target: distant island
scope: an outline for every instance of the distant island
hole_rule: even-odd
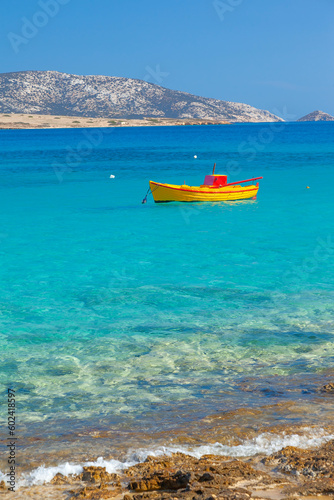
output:
[[[315,112],[310,113],[303,117],[296,121],[299,121],[297,122],[310,121],[334,121],[334,117],[326,113],[319,110],[313,111]]]
[[[51,71],[24,71],[0,74],[0,114],[48,115],[127,120],[141,120],[148,117],[152,119],[187,120],[198,120],[235,123],[246,122],[276,122],[284,120],[266,110],[261,110],[245,104],[197,96],[184,92],[171,90],[142,80],[105,76],[81,76]]]

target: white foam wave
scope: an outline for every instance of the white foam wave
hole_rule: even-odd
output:
[[[74,465],[67,462],[67,463],[52,467],[48,467],[40,466],[36,469],[32,471],[28,474],[23,475],[22,479],[19,481],[18,486],[24,486],[41,485],[45,483],[49,483],[53,479],[58,472],[66,476],[82,473],[83,469],[81,465]]]
[[[305,449],[319,446],[332,439],[334,439],[334,435],[328,434],[322,429],[315,430],[308,428],[304,428],[302,434],[288,434],[284,433],[280,435],[271,433],[263,433],[251,440],[247,440],[242,444],[235,446],[224,445],[218,442],[213,444],[194,447],[188,446],[164,446],[151,449],[142,449],[130,451],[125,461],[121,462],[113,459],[109,460],[99,457],[96,461],[92,461],[82,464],[73,464],[67,463],[52,467],[41,466],[27,474],[23,475],[18,483],[18,487],[25,486],[40,485],[50,482],[59,472],[65,476],[80,474],[83,470],[83,466],[96,466],[105,467],[108,473],[112,473],[119,472],[131,466],[142,462],[146,460],[148,456],[158,457],[178,452],[186,454],[198,458],[208,454],[223,455],[234,457],[246,457],[261,454],[269,455],[282,449],[287,446],[293,446]],[[6,476],[0,471],[0,480],[5,480]]]
[[[24,486],[41,485],[50,482],[55,477],[58,472],[65,476],[76,475],[83,472],[83,467],[90,466],[94,466],[105,467],[107,472],[110,473],[118,472],[137,463],[138,462],[121,462],[117,460],[106,460],[102,457],[100,457],[95,461],[86,462],[82,465],[71,464],[67,462],[58,466],[50,467],[41,466],[27,474],[23,475],[18,484],[19,487]]]
[[[288,434],[284,433],[280,435],[269,433],[264,433],[259,435],[251,440],[247,440],[242,444],[234,446],[223,445],[217,442],[213,444],[194,447],[170,447],[166,446],[151,450],[138,450],[129,454],[129,460],[137,462],[143,462],[149,455],[157,457],[164,455],[170,455],[173,453],[179,452],[199,458],[204,455],[211,454],[235,457],[246,457],[261,454],[269,455],[278,451],[288,446],[292,446],[305,449],[319,446],[332,439],[334,439],[334,435],[328,434],[322,429],[316,431],[308,428],[303,430],[303,434]]]

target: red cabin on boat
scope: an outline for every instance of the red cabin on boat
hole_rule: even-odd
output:
[[[227,175],[207,175],[205,176],[204,185],[206,186],[221,187],[226,185],[227,183]]]

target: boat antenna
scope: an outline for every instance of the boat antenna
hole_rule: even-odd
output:
[[[214,175],[215,171],[216,163],[214,163],[212,175]]]

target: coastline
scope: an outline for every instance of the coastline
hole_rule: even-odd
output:
[[[221,499],[246,500],[253,498],[280,500],[303,497],[308,500],[319,497],[329,499],[334,497],[334,428],[329,407],[327,413],[320,412],[317,419],[312,416],[320,400],[332,407],[334,384],[329,382],[318,389],[314,396],[313,406],[300,404],[300,401],[271,404],[255,408],[244,408],[208,415],[199,420],[154,432],[126,424],[123,429],[117,427],[106,429],[95,427],[57,436],[51,427],[48,441],[37,435],[24,438],[24,429],[19,442],[15,482],[15,498],[20,499],[32,498],[36,499],[71,500],[78,499],[153,500],[181,499],[188,500],[217,500]],[[0,484],[0,497],[12,499],[13,491],[8,491],[6,483],[8,466],[4,456],[1,463]]]
[[[48,468],[55,467],[67,462],[81,464],[87,461],[95,461],[99,456],[127,463],[129,455],[143,455],[139,450],[160,450],[166,449],[182,451],[207,449],[212,455],[218,451],[224,454],[237,456],[274,451],[287,445],[291,434],[301,435],[300,440],[307,448],[324,435],[330,435],[334,438],[334,426],[332,421],[334,388],[332,369],[327,376],[322,375],[323,385],[308,382],[296,393],[293,386],[294,382],[291,377],[285,382],[294,394],[292,399],[284,398],[280,400],[276,398],[264,403],[247,405],[246,401],[233,409],[227,409],[223,401],[219,408],[200,412],[194,405],[184,404],[172,406],[164,404],[153,413],[148,411],[142,415],[137,413],[136,418],[124,415],[117,418],[112,412],[104,417],[95,418],[91,415],[80,420],[70,417],[62,419],[60,414],[55,418],[48,417],[45,421],[21,418],[19,444],[19,474],[27,474],[43,465]],[[6,456],[0,458],[0,475],[7,472],[8,466]],[[249,391],[258,390],[247,383],[243,390]],[[4,421],[2,439],[7,440]],[[302,398],[302,391],[310,393],[307,399]]]
[[[251,498],[263,498],[275,500],[293,498],[334,498],[334,428],[319,429],[311,428],[296,428],[292,426],[281,432],[281,442],[277,441],[278,434],[270,433],[257,436],[258,450],[246,446],[236,453],[229,454],[224,447],[189,447],[189,451],[184,447],[162,447],[151,450],[142,449],[123,458],[100,457],[82,462],[74,460],[55,467],[40,467],[25,475],[25,480],[19,479],[15,488],[15,498],[19,499],[32,498],[36,499],[73,500],[77,498],[126,500],[209,499],[213,500],[220,499],[247,500]],[[0,483],[0,497],[11,498],[14,492],[8,491],[2,475]]]
[[[28,114],[0,113],[0,130],[40,129],[84,128],[100,128],[141,127],[166,126],[203,125],[211,125],[230,124],[230,122],[217,120],[203,119],[186,119],[158,118],[149,117],[141,119],[105,118],[95,118],[78,116],[48,115]]]

